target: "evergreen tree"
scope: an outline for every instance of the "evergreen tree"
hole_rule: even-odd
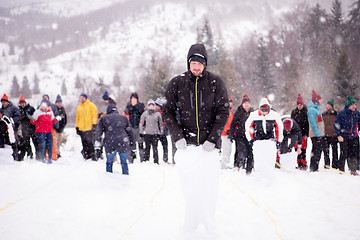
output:
[[[9,54],[8,55],[10,56],[15,55],[15,48],[14,43],[11,42],[9,45]]]
[[[119,87],[120,89],[121,85],[120,76],[118,72],[115,72],[113,78],[112,86],[113,84],[113,86],[118,88]]]
[[[63,80],[61,90],[61,94],[63,95],[67,95],[67,89],[66,85],[65,80]]]
[[[12,98],[16,98],[20,97],[20,88],[17,77],[15,76],[14,75],[12,82],[11,88],[10,95]]]
[[[80,89],[82,86],[82,82],[80,77],[78,73],[75,80],[75,88]]]
[[[259,44],[257,48],[257,54],[255,62],[255,70],[253,74],[253,80],[255,89],[258,96],[265,96],[270,94],[274,94],[275,86],[273,79],[271,63],[269,57],[269,53],[266,45],[263,38],[260,38]]]
[[[344,41],[344,22],[342,9],[341,2],[338,0],[334,0],[331,11],[330,22],[330,27],[331,25],[330,32],[331,30],[330,36],[334,50],[337,54],[340,50],[340,46],[341,47]]]
[[[33,97],[32,96],[32,91],[31,91],[28,79],[25,75],[23,78],[22,87],[20,91],[20,95],[24,96],[25,99]]]
[[[33,82],[34,84],[33,90],[33,94],[40,94],[39,81],[39,79],[36,73],[34,76]]]
[[[2,55],[2,57],[5,57],[6,56],[5,51],[6,50],[3,50]]]
[[[347,96],[356,96],[358,87],[359,87],[359,83],[354,79],[353,78],[353,73],[351,67],[349,63],[347,54],[344,52],[339,56],[338,63],[334,75],[333,80],[335,84],[335,95],[339,102],[344,102]]]

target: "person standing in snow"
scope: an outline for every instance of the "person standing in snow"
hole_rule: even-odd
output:
[[[159,140],[162,145],[163,149],[163,160],[166,164],[168,161],[168,139],[167,141],[168,129],[163,119],[162,124],[162,131],[160,135],[159,136]],[[158,98],[155,101],[156,109],[157,113],[158,111],[162,117],[162,109],[163,103],[162,98]]]
[[[93,142],[98,118],[97,111],[97,107],[89,100],[87,95],[83,93],[80,96],[80,104],[77,108],[76,121],[76,131],[78,135],[80,135],[82,143],[83,148],[82,152],[83,156],[86,160],[91,158],[93,161],[97,161],[94,148],[94,144]]]
[[[36,135],[39,147],[39,154],[41,159],[43,163],[52,164],[52,158],[53,150],[52,152],[53,144],[53,138],[52,134],[53,124],[59,120],[61,120],[60,116],[55,117],[52,110],[49,107],[50,103],[44,99],[43,100],[40,106],[31,117],[31,123],[35,125],[36,131]],[[46,149],[48,154],[48,160],[46,163]]]
[[[143,113],[140,120],[139,129],[140,136],[144,138],[145,148],[144,159],[141,159],[141,161],[149,161],[150,155],[150,150],[152,146],[153,151],[153,155],[154,163],[159,164],[158,157],[158,136],[162,133],[163,129],[162,120],[161,114],[155,110],[155,102],[151,99],[147,103],[148,110]]]
[[[241,104],[236,111],[230,126],[229,136],[231,141],[235,140],[235,147],[236,147],[234,159],[234,167],[238,170],[245,167],[247,175],[251,173],[253,166],[253,157],[252,146],[250,146],[245,134],[245,123],[253,109],[251,106],[250,98],[246,93],[242,99]]]
[[[233,119],[233,113],[232,108],[233,102],[231,98],[229,100],[229,106],[230,110],[229,113],[229,117],[223,131],[221,135],[221,140],[222,144],[221,149],[222,154],[221,163],[221,168],[224,169],[231,168],[230,165],[230,157],[232,149],[232,141],[229,135],[230,130],[230,126]]]
[[[123,115],[127,117],[129,120],[133,133],[135,140],[138,144],[140,159],[144,159],[144,141],[142,137],[140,137],[139,130],[139,126],[140,118],[143,113],[145,110],[145,106],[143,103],[139,102],[139,98],[138,94],[135,92],[130,95],[130,101],[127,105],[124,111]],[[129,152],[128,159],[129,163],[133,163],[134,159],[136,159],[136,144],[133,144],[131,151]]]
[[[60,95],[57,95],[57,97],[55,103],[57,110],[61,119],[59,122],[59,126],[56,130],[56,142],[57,154],[57,158],[60,158],[61,156],[60,148],[62,141],[62,137],[64,129],[67,123],[67,115],[64,107],[63,106],[62,99]]]
[[[344,110],[340,111],[337,116],[335,121],[334,128],[340,144],[341,154],[340,152],[339,170],[345,172],[345,162],[347,161],[348,166],[352,175],[358,176],[357,170],[359,170],[359,140],[358,133],[360,125],[360,112],[356,110],[356,102],[353,98],[349,96],[345,104]]]
[[[297,151],[297,154],[300,155],[301,153],[302,138],[300,126],[298,125],[296,121],[289,117],[284,117],[283,119],[282,117],[283,127],[283,141],[281,142],[280,153],[281,154],[291,153],[293,147],[296,147]],[[280,165],[280,155],[278,155],[277,157],[277,161]],[[281,168],[277,164],[276,167]],[[289,142],[290,139],[290,144]]]
[[[35,147],[36,153],[36,159],[40,159],[38,146],[36,138],[35,127],[34,125],[30,123],[30,117],[34,114],[35,110],[30,104],[25,102],[27,101],[25,99],[22,95],[19,100],[20,121],[20,125],[22,130],[23,146],[24,144],[23,149],[19,151],[19,158],[21,159],[25,158],[26,153],[28,157],[33,158],[33,154],[30,142],[32,138],[32,140]]]
[[[254,170],[270,180],[272,180],[273,176],[273,171],[277,156],[280,152],[281,143],[283,139],[283,124],[281,120],[280,115],[273,110],[267,98],[262,98],[259,105],[259,109],[252,112],[248,118],[245,123],[245,133],[247,138],[249,142],[253,147],[254,159]]]
[[[307,113],[310,125],[310,130],[309,135],[311,139],[312,143],[312,149],[310,163],[310,172],[314,172],[318,171],[319,163],[321,156],[322,152],[326,153],[325,152],[325,148],[326,146],[324,136],[324,124],[322,115],[320,111],[321,97],[317,92],[313,90],[312,93],[312,99],[309,103],[308,107],[308,111]]]
[[[291,112],[291,118],[295,120],[297,122],[301,129],[302,139],[301,152],[298,156],[297,161],[298,166],[297,168],[301,170],[307,170],[307,163],[306,156],[307,142],[309,134],[309,123],[307,115],[307,108],[304,104],[303,98],[302,98],[301,94],[298,94],[297,100],[296,105],[297,103],[297,107]],[[296,149],[297,151],[297,147],[296,145]]]
[[[95,148],[99,149],[101,146],[100,140],[103,132],[105,135],[103,142],[106,154],[106,172],[113,172],[113,164],[116,154],[118,154],[120,159],[122,170],[122,174],[127,175],[129,174],[128,166],[127,161],[127,156],[130,149],[131,144],[134,144],[134,139],[128,119],[124,116],[120,115],[117,109],[115,104],[109,104],[107,108],[106,114],[104,117],[100,118],[99,123],[96,129],[95,142]]]
[[[338,156],[338,141],[336,133],[334,128],[334,124],[336,119],[337,113],[338,112],[334,110],[334,98],[327,102],[326,109],[326,111],[322,113],[324,124],[325,147],[324,158],[325,164],[325,168],[329,168],[330,166],[333,168],[338,169],[339,167]],[[330,159],[329,155],[330,145],[332,149],[332,157],[331,166],[330,163]]]
[[[20,113],[19,109],[10,102],[7,95],[5,93],[1,99],[2,108],[1,106],[0,111],[0,119],[1,117],[0,126],[0,148],[4,148],[4,144],[8,144],[12,146],[13,154],[12,153],[13,158],[15,161],[19,161],[18,154],[18,150],[17,133],[20,123]],[[10,134],[14,134],[12,137],[8,135]],[[9,127],[10,129],[7,128]]]
[[[223,81],[220,77],[206,70],[208,58],[206,49],[203,44],[195,44],[190,47],[187,57],[187,63],[188,71],[182,74],[177,76],[171,80],[165,92],[166,102],[163,109],[163,116],[177,149],[175,156],[180,178],[182,182],[183,192],[185,203],[185,211],[184,231],[196,231],[199,224],[204,224],[206,229],[210,232],[216,231],[216,223],[215,219],[217,191],[220,168],[220,161],[219,150],[221,146],[221,134],[229,116],[229,107],[227,90]],[[202,154],[201,159],[190,153],[192,153]],[[203,173],[205,166],[208,170]]]

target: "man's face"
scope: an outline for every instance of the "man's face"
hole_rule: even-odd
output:
[[[134,106],[138,103],[138,102],[137,98],[133,97],[131,99],[131,105]]]
[[[194,61],[191,61],[190,64],[190,70],[194,76],[200,76],[202,73],[205,67],[204,66],[202,63]]]
[[[333,109],[332,105],[331,105],[327,103],[326,108],[328,110],[332,110]]]
[[[3,108],[4,106],[4,108],[8,106],[9,102],[4,100],[1,101]]]
[[[249,102],[244,102],[242,105],[245,111],[248,112],[249,112],[251,105],[251,103]]]
[[[19,102],[21,103],[19,104],[21,108],[24,108],[26,105],[26,103],[22,101],[23,102]]]
[[[357,107],[356,104],[354,104],[350,106],[349,107],[348,109],[352,111],[355,111]]]
[[[152,104],[148,105],[148,107],[149,110],[154,110],[155,108],[156,107]]]
[[[268,115],[269,113],[269,111],[266,111],[260,110],[261,114],[264,116]]]
[[[59,108],[63,107],[62,106],[62,102],[58,102],[54,104]]]
[[[302,110],[304,106],[303,104],[297,104],[297,106],[298,110]]]
[[[83,103],[87,100],[86,99],[84,96],[80,96],[80,102]]]

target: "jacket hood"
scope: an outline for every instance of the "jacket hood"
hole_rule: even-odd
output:
[[[259,108],[264,105],[268,105],[271,109],[271,106],[267,98],[263,98],[260,100],[259,107]]]
[[[192,56],[196,55],[203,56],[205,58],[206,62],[208,62],[208,58],[207,51],[204,45],[199,43],[191,46],[188,52],[187,58],[187,62],[188,70],[190,70],[190,65],[189,61]],[[206,69],[206,66],[205,67]],[[205,69],[204,70],[205,72]]]
[[[107,108],[106,114],[109,114],[114,112],[118,113],[118,111],[116,107],[117,106],[113,104],[109,104]]]

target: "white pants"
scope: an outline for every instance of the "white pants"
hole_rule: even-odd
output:
[[[272,182],[274,180],[275,174],[274,176],[275,170],[275,165],[277,153],[276,144],[274,141],[270,140],[259,140],[254,142],[253,148],[254,160],[254,166],[255,174],[261,178],[264,178]]]
[[[216,232],[216,224],[215,217],[218,194],[218,187],[220,172],[220,157],[217,150],[209,152],[204,151],[201,146],[188,146],[186,150],[178,149],[175,155],[175,161],[182,187],[185,206],[184,230],[190,232],[196,231],[199,225],[203,224],[205,228],[208,232]]]
[[[221,150],[222,154],[221,161],[221,167],[222,169],[229,168],[230,166],[230,159],[232,148],[232,143],[228,136],[221,136],[222,143]]]

